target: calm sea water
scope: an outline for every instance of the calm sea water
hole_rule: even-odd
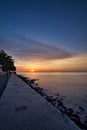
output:
[[[73,108],[76,109],[76,107],[81,106],[86,110],[85,112],[87,112],[87,85],[87,73],[73,73],[75,72],[71,73],[70,72],[68,73],[63,73],[65,72],[61,73],[54,72],[50,73],[52,72],[46,73],[39,72],[27,73],[21,72],[20,74],[24,75],[32,79],[32,78],[35,79],[40,79],[36,82],[38,82],[40,87],[44,88],[45,91],[49,94],[55,95],[55,94],[59,93],[61,97],[62,96],[66,96],[65,97],[64,103],[68,106]]]

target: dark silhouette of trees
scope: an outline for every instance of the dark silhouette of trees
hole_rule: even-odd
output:
[[[3,51],[5,50],[0,50],[0,63],[2,66],[2,70],[6,72],[7,71],[15,71],[16,69],[15,64],[14,66],[14,61],[11,56],[7,55],[8,54]]]

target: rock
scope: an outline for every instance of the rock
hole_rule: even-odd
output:
[[[46,97],[47,101],[52,102],[54,101],[53,96],[48,96]]]
[[[85,122],[86,125],[87,123],[87,114],[85,117],[84,123]]]
[[[62,106],[63,106],[63,101],[61,100],[57,100],[58,105],[57,106],[57,107]]]
[[[64,113],[65,113],[66,107],[64,106],[60,106],[58,107],[61,112]]]
[[[75,114],[71,114],[73,115],[70,117],[79,127],[83,129],[85,126],[83,123],[81,123],[79,115]]]
[[[82,106],[79,106],[79,110],[82,112],[86,111],[85,110]]]
[[[65,114],[67,114],[70,118],[74,112],[72,108],[66,108],[65,110]]]

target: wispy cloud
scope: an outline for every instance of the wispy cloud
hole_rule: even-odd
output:
[[[68,58],[74,56],[71,53],[65,50],[59,48],[58,46],[50,44],[44,43],[37,41],[27,38],[26,38],[21,35],[16,34],[9,38],[0,38],[0,48],[7,50],[13,54],[11,55],[13,55],[18,58],[29,60],[48,60],[63,59]]]

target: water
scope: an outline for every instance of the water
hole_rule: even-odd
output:
[[[62,96],[66,96],[65,97],[64,103],[69,107],[74,108],[72,109],[77,109],[77,107],[82,106],[85,110],[85,114],[87,114],[87,109],[86,111],[87,107],[87,73],[73,73],[75,72],[69,73],[71,72],[67,73],[51,72],[47,73],[37,72],[39,73],[35,72],[31,73],[26,72],[28,73],[21,72],[21,74],[22,74],[32,79],[32,78],[35,79],[39,79],[38,82],[40,87],[44,88],[45,91],[49,94],[55,95],[55,94],[59,93],[61,97]]]

